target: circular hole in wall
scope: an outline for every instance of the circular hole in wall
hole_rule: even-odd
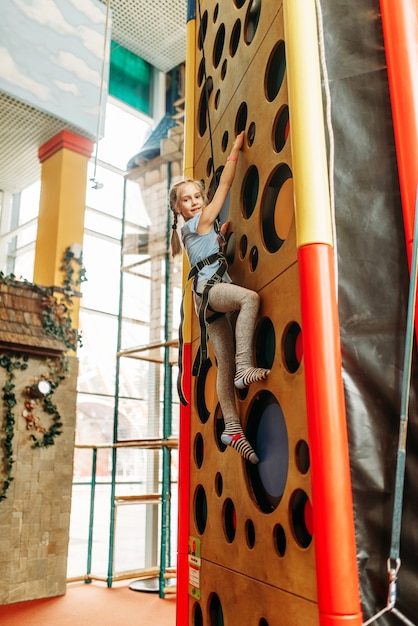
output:
[[[243,7],[245,3],[248,0],[233,0],[233,1],[235,5],[238,9]]]
[[[205,59],[202,58],[199,65],[197,79],[198,84],[199,88],[201,86],[204,79],[205,73]]]
[[[299,470],[302,474],[306,474],[308,471],[310,466],[310,462],[309,447],[306,441],[302,440],[299,440],[296,445],[296,464]]]
[[[247,143],[250,148],[253,144],[255,139],[256,131],[256,126],[255,122],[251,122],[248,128],[247,135]]]
[[[202,468],[201,467],[203,463],[204,453],[204,442],[201,433],[197,433],[195,438],[194,445],[194,452],[195,462],[198,468]]]
[[[225,59],[222,65],[221,72],[221,80],[224,80],[226,75],[227,69],[227,60]]]
[[[244,259],[247,252],[248,242],[247,237],[248,236],[244,235],[241,237],[239,251],[241,260],[242,259]]]
[[[209,622],[210,626],[224,626],[224,621],[222,607],[219,597],[216,593],[212,593],[209,599]]]
[[[223,522],[225,534],[228,542],[232,543],[235,537],[236,531],[236,514],[235,507],[232,500],[228,497],[225,501],[223,509]]]
[[[246,522],[245,527],[245,531],[247,544],[250,549],[254,549],[253,548],[255,544],[255,530],[254,523],[249,518]]]
[[[239,107],[237,112],[235,124],[235,131],[237,135],[245,129],[247,121],[248,113],[248,107],[245,101]]]
[[[214,9],[213,16],[213,22],[215,23],[217,21],[219,10],[219,4],[217,3]]]
[[[283,355],[286,368],[290,373],[295,373],[299,368],[303,354],[303,345],[301,328],[297,322],[292,322],[285,329],[283,337]]]
[[[256,501],[263,512],[269,513],[276,509],[282,498],[287,481],[289,454],[287,429],[285,419],[281,407],[274,395],[269,391],[263,390],[256,397],[250,409],[248,418],[247,437],[252,444],[260,460],[258,464],[247,468],[248,476]]]
[[[199,604],[195,603],[193,607],[193,626],[203,626],[203,616],[201,608]]]
[[[222,495],[223,489],[223,478],[221,473],[219,472],[218,471],[215,477],[215,491],[218,497],[220,497]]]
[[[219,88],[216,92],[214,102],[215,111],[216,110],[220,107],[219,106],[221,92]]]
[[[280,557],[284,557],[286,550],[286,537],[285,532],[281,524],[277,524],[274,528],[273,532],[274,544],[275,549]]]
[[[242,389],[237,389],[236,387],[235,391],[240,400],[242,401],[246,399],[248,395],[249,389],[247,386],[246,388]]]
[[[224,166],[221,166],[216,169],[216,171],[214,175],[210,181],[207,193],[208,202],[210,202],[218,186],[221,175],[224,168]]]
[[[265,317],[260,322],[257,328],[255,345],[256,347],[256,358],[257,366],[270,370],[273,364],[276,350],[276,342],[274,325],[269,318]]]
[[[235,234],[231,233],[228,237],[227,239],[225,255],[228,263],[228,266],[231,266],[234,261],[235,256],[236,238]]]
[[[202,137],[206,131],[208,123],[208,101],[213,90],[213,79],[209,76],[206,80],[202,90],[198,107],[198,123],[199,133]]]
[[[238,48],[240,38],[241,30],[241,20],[237,19],[234,25],[231,33],[230,44],[229,49],[231,57],[235,57],[234,56]]]
[[[312,511],[308,496],[303,490],[297,489],[292,495],[290,502],[290,514],[293,534],[297,542],[302,548],[306,548],[310,545],[312,538]]]
[[[265,77],[265,90],[267,101],[273,101],[279,92],[284,78],[286,68],[285,51],[285,46],[284,41],[281,40],[276,44],[271,53],[267,63]]]
[[[250,271],[253,272],[255,271],[258,265],[259,256],[257,247],[255,246],[251,249],[249,257],[250,265]]]
[[[206,173],[209,178],[212,175],[213,171],[213,162],[212,157],[210,157],[207,162],[206,169]]]
[[[210,183],[207,195],[208,202],[210,202],[219,183],[220,176],[224,168],[221,166],[216,172]],[[229,191],[225,200],[222,207],[221,211],[218,216],[221,224],[223,224],[228,221],[229,216],[231,195],[230,191]],[[216,188],[215,185],[215,179],[216,181]]]
[[[227,147],[229,138],[229,134],[226,130],[223,134],[222,138],[221,145],[222,152],[225,152]]]
[[[215,383],[216,375],[210,359],[208,359],[202,364],[196,383],[196,399],[198,415],[201,422],[206,423],[210,414],[210,410],[208,407],[208,403],[210,399],[209,390],[213,390],[213,386]]]
[[[201,50],[206,36],[207,31],[208,19],[208,14],[207,10],[205,10],[201,17],[198,35],[198,44],[199,50]]]
[[[276,152],[280,152],[284,147],[288,137],[289,133],[289,110],[287,105],[284,105],[279,111],[273,124],[273,142],[274,148]]]
[[[259,23],[261,8],[261,0],[251,0],[249,7],[246,14],[244,25],[244,38],[245,42],[249,45],[252,41],[255,35]]]
[[[267,620],[265,618],[261,618],[259,622],[259,626],[269,626]]]
[[[205,491],[202,485],[198,485],[195,492],[194,501],[195,522],[197,527],[200,534],[203,534],[205,530],[207,521],[207,500]]]
[[[218,67],[220,61],[222,57],[223,49],[225,41],[225,25],[222,23],[219,28],[216,35],[214,43],[213,54],[213,64],[215,68]]]
[[[225,424],[221,408],[219,403],[216,408],[214,418],[215,433],[215,438],[217,445],[221,452],[225,452],[226,446],[221,440],[221,436],[225,429]]]
[[[285,164],[281,164],[272,174],[267,185],[264,190],[263,197],[261,203],[262,227],[263,240],[269,252],[277,252],[283,244],[289,232],[293,218],[293,183],[291,169]]]
[[[259,186],[259,176],[257,167],[255,165],[251,165],[245,174],[242,186],[242,196],[243,200],[242,204],[243,208],[243,217],[247,219],[252,215],[257,201]]]

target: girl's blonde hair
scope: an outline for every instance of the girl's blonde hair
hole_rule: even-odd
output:
[[[169,199],[169,203],[170,209],[173,213],[173,220],[171,242],[171,249],[173,257],[182,253],[182,248],[179,235],[177,231],[178,215],[176,208],[178,200],[178,193],[180,188],[185,184],[190,183],[194,183],[199,189],[201,191],[204,203],[206,205],[207,200],[205,188],[203,180],[186,179],[174,184],[170,190]]]

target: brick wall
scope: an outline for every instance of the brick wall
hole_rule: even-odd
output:
[[[76,410],[76,386],[78,361],[74,356],[69,359],[70,372],[53,394],[53,398],[62,419],[62,434],[54,439],[54,445],[44,448],[34,448],[23,412],[26,386],[48,370],[46,356],[29,356],[29,368],[24,371],[16,370],[14,391],[17,403],[13,410],[15,418],[15,434],[12,442],[15,459],[13,470],[14,479],[8,491],[6,499],[0,502],[0,605],[32,599],[60,595],[66,592],[66,573],[69,536]],[[1,399],[0,410],[0,489],[4,480],[4,429],[5,407]],[[38,406],[35,411],[43,426],[49,429],[52,419]],[[0,366],[0,389],[4,386],[6,375],[5,369]]]

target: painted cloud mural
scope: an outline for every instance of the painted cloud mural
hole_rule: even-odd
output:
[[[2,0],[0,27],[0,90],[16,98],[72,124],[91,135],[96,136],[99,119],[104,119],[104,115],[99,116],[99,105],[104,109],[107,91],[110,42],[110,17],[108,21],[108,31],[105,38],[106,20],[106,7],[97,0]]]

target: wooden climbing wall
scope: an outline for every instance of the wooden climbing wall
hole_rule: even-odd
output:
[[[236,177],[222,214],[222,221],[230,220],[227,248],[230,274],[234,282],[257,291],[262,297],[254,348],[256,365],[271,368],[269,379],[237,394],[237,404],[244,430],[260,457],[260,464],[254,467],[220,442],[223,420],[216,394],[216,362],[212,352],[210,363],[192,383],[190,510],[189,626],[277,626],[282,623],[297,626],[314,626],[318,624],[314,546],[312,533],[310,473],[302,351],[298,269],[295,230],[284,29],[282,3],[275,0],[232,0],[221,2],[202,0],[196,12],[194,155],[194,178],[204,179],[207,187],[213,186],[213,170],[219,174],[238,132],[246,130],[245,146],[238,163]],[[193,355],[199,344],[199,327],[197,317],[192,316]]]

